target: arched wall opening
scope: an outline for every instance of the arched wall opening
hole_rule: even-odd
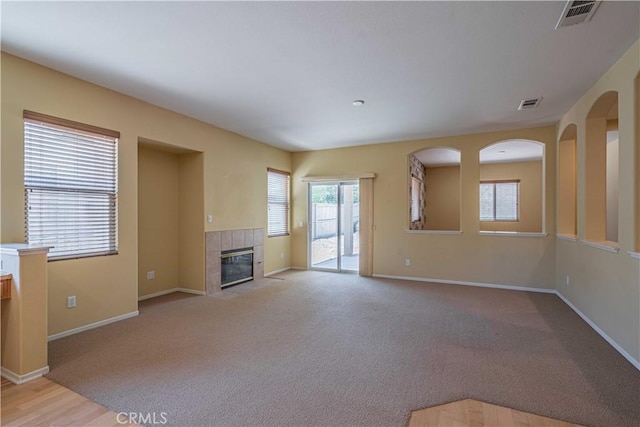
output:
[[[539,233],[545,231],[544,186],[545,179],[544,150],[544,144],[533,140],[516,139],[496,142],[481,149],[479,154],[480,164],[479,171],[480,231],[525,232],[535,232]]]
[[[611,91],[603,94],[593,105],[586,119],[586,177],[585,236],[586,240],[594,242],[607,242],[616,246],[618,240],[618,181],[619,177],[618,164],[619,160],[618,151],[618,92]]]
[[[446,147],[431,147],[409,154],[409,222],[411,230],[452,231],[460,231],[460,200],[461,196],[460,185],[460,167],[461,155],[459,150]]]
[[[577,128],[576,124],[569,124],[564,130],[559,138],[558,147],[557,212],[557,230],[558,234],[577,237]]]

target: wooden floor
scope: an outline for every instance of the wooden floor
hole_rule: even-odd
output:
[[[1,392],[1,405],[0,426],[107,426],[138,425],[129,423],[121,415],[119,423],[118,415],[78,394],[45,378],[40,378],[21,385],[15,385],[2,377]],[[408,422],[408,427],[556,427],[574,427],[578,425],[477,401],[468,399],[419,410],[413,411]]]
[[[3,378],[1,385],[1,404],[0,425],[5,426],[112,426],[132,425],[121,415],[119,420],[125,423],[118,422],[117,413],[113,412],[62,386],[61,386],[43,377],[18,386]]]
[[[578,425],[570,423],[523,412],[470,399],[466,399],[425,409],[413,411],[410,417],[408,427],[528,427],[573,427]]]

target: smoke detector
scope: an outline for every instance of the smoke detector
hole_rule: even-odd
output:
[[[533,98],[523,99],[520,104],[518,108],[518,110],[531,109],[535,108],[538,106],[542,99],[542,97],[537,97],[539,98]]]
[[[589,1],[568,1],[559,20],[556,25],[556,29],[582,23],[587,22],[592,18],[601,1],[599,0],[593,0]]]

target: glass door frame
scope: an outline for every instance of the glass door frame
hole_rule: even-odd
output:
[[[342,229],[342,212],[343,198],[342,187],[348,185],[359,185],[359,180],[345,180],[343,181],[313,181],[308,183],[308,198],[307,209],[308,213],[307,218],[308,229],[307,238],[307,262],[308,268],[313,270],[354,274],[358,274],[358,270],[342,270],[342,239],[341,235]],[[312,199],[313,195],[312,186],[322,186],[329,185],[337,186],[336,218],[336,246],[337,264],[336,268],[313,267],[313,255],[312,251],[313,237]]]

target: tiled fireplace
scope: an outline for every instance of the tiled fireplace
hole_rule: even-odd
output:
[[[254,280],[259,279],[264,277],[264,230],[261,228],[250,229],[219,231],[205,232],[206,242],[206,290],[207,294],[212,294],[221,290],[221,256],[223,251],[249,248],[253,248],[253,274]]]

